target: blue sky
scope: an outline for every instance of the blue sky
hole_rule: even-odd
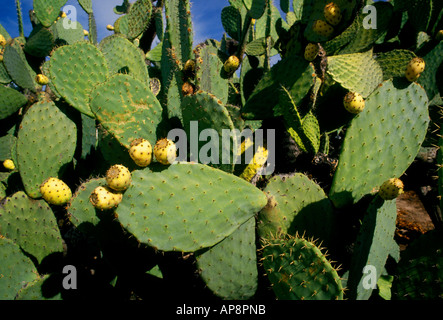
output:
[[[208,38],[221,39],[223,32],[220,15],[222,8],[229,5],[229,0],[191,0],[191,13],[193,17],[194,43],[197,44]],[[100,40],[113,33],[106,29],[106,25],[111,24],[120,16],[114,14],[113,9],[116,5],[121,5],[123,0],[93,0],[93,7],[98,29],[98,38]],[[15,6],[15,0],[0,0],[3,5],[0,15],[0,24],[9,32],[12,37],[18,37],[18,31],[17,16]],[[32,30],[30,23],[28,12],[33,6],[33,0],[21,0],[21,5],[24,22],[24,31],[26,37]],[[77,0],[68,0],[66,5],[74,5],[77,9],[78,20],[86,30],[88,27],[88,22],[87,15],[79,6]]]

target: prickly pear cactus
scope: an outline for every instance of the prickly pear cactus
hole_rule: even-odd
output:
[[[273,299],[441,299],[441,273],[436,266],[441,263],[441,216],[443,189],[441,124],[443,43],[443,4],[437,0],[380,1],[340,0],[244,0],[212,1],[222,6],[217,14],[223,28],[218,38],[194,43],[193,12],[204,6],[203,0],[121,1],[108,11],[118,16],[112,26],[98,24],[95,0],[37,0],[24,2],[7,0],[4,5],[16,5],[18,33],[10,29],[10,19],[0,19],[0,44],[0,299],[45,299],[96,298],[97,293],[113,298],[150,300],[163,294],[167,302],[171,296],[235,300],[268,298]],[[416,244],[400,243],[396,219],[401,205],[411,192],[417,193],[435,227],[435,235],[424,235]],[[76,268],[76,292],[67,289],[62,274],[64,265]],[[67,5],[73,6],[88,19],[80,23]],[[434,155],[423,161],[422,151],[432,149]],[[25,20],[21,12],[30,12]]]

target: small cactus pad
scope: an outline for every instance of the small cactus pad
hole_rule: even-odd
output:
[[[11,240],[1,236],[0,237],[0,300],[13,300],[20,289],[24,287],[27,283],[35,280],[38,276],[37,270],[31,260],[23,253],[18,245]]]
[[[357,53],[337,55],[328,57],[328,67],[327,71],[335,81],[339,82],[342,86],[350,91],[357,92],[365,98],[374,91],[383,80],[383,73],[381,67],[372,56],[372,50],[362,53]]]
[[[100,220],[96,213],[96,210],[93,205],[90,201],[90,196],[95,189],[100,186],[106,186],[106,178],[100,178],[98,179],[91,179],[83,183],[78,187],[71,200],[69,204],[67,209],[69,214],[69,218],[73,225],[75,225],[79,230],[83,232],[87,232],[92,226],[96,226],[100,221]]]
[[[355,244],[353,252],[347,285],[348,290],[347,297],[351,299],[363,300],[367,299],[371,296],[373,287],[365,285],[367,283],[365,270],[366,266],[371,266],[375,282],[377,281],[381,274],[389,255],[398,260],[399,251],[398,246],[394,240],[394,235],[396,227],[397,210],[395,201],[384,201],[379,197],[375,197],[368,207],[367,212],[363,219]]]
[[[48,204],[42,200],[34,200],[30,198],[23,192],[19,191],[6,199],[2,207],[0,207],[0,234],[15,241],[24,251],[34,256],[39,263],[48,255],[55,252],[63,252],[62,240],[55,216]]]
[[[399,196],[399,195],[403,193],[404,184],[403,183],[400,179],[396,178],[391,178],[383,183],[380,188],[379,193],[380,197],[385,200],[392,200]]]
[[[219,170],[200,164],[180,163],[172,165],[160,172],[151,172],[145,169],[134,171],[132,175],[133,180],[116,212],[122,225],[140,241],[161,250],[168,251],[193,251],[212,246],[231,234],[244,222],[250,218],[266,204],[266,196],[261,191],[242,179]]]
[[[417,154],[426,134],[429,122],[428,109],[428,99],[426,93],[422,87],[414,83],[399,88],[392,80],[387,80],[366,99],[364,110],[354,117],[347,131],[329,195],[335,206],[341,207],[356,202],[365,195],[372,192],[374,188],[378,188],[382,183],[393,176],[401,176],[412,162]]]
[[[303,174],[296,173],[292,176],[276,176],[270,179],[264,191],[268,198],[268,204],[259,212],[257,225],[258,233],[261,237],[267,238],[272,235],[289,234],[294,235],[297,233],[318,239],[329,246],[332,236],[334,228],[334,218],[332,204],[320,186]]]
[[[106,175],[106,179],[108,186],[112,189],[116,191],[120,191],[120,192],[125,190],[130,186],[131,182],[131,173],[128,168],[122,165],[117,164],[112,166],[107,170]]]
[[[56,20],[59,16],[61,8],[66,4],[67,0],[33,0],[33,6],[35,14],[39,21],[46,27],[50,27]]]
[[[17,162],[20,174],[26,191],[28,195],[34,198],[39,198],[41,194],[39,189],[41,184],[49,177],[58,177],[65,166],[72,161],[75,150],[77,138],[77,129],[75,123],[52,102],[38,102],[31,107],[24,116],[19,129],[17,141]]]
[[[343,289],[340,277],[338,276],[337,272],[316,244],[303,238],[286,235],[279,237],[267,239],[262,239],[263,246],[262,251],[263,259],[263,266],[272,285],[273,290],[278,300],[343,300]]]
[[[209,132],[205,129],[211,129],[216,131],[217,135],[211,135],[207,142],[201,139],[191,147],[190,153],[191,161],[196,161],[216,167],[228,172],[232,172],[236,161],[238,145],[237,137],[234,125],[226,107],[218,97],[206,92],[199,91],[193,95],[184,97],[182,104],[183,124],[186,134],[190,137],[194,130],[198,130],[198,136],[204,132]],[[208,147],[210,147],[211,154],[209,162],[203,160],[201,156],[206,149],[207,159],[209,153]],[[229,135],[224,134],[229,131]]]
[[[177,149],[175,144],[173,141],[166,138],[165,138],[158,140],[156,144],[154,146],[154,155],[156,160],[160,163],[164,165],[166,165],[173,164],[177,156]]]
[[[10,87],[0,86],[0,106],[1,104],[0,113],[0,119],[4,119],[10,116],[18,111],[21,107],[27,103],[27,98],[22,94],[18,91]]]
[[[201,276],[208,287],[218,296],[227,300],[245,300],[253,297],[257,289],[257,264],[255,234],[255,218],[250,218],[228,237],[205,252],[197,256],[197,266]]]
[[[122,200],[123,195],[119,192],[115,191],[110,188],[106,186],[97,186],[90,195],[90,201],[95,208],[101,210],[106,210],[115,209],[119,205]]]
[[[153,151],[151,143],[147,140],[142,138],[137,138],[132,141],[130,145],[129,152],[130,157],[132,158],[137,165],[141,167],[145,167],[149,165],[151,163],[152,159],[152,153]]]
[[[137,138],[142,137],[150,141],[156,141],[156,129],[161,119],[162,109],[160,104],[156,97],[150,90],[148,85],[137,80],[128,75],[117,74],[104,83],[96,87],[91,98],[91,109],[100,123],[103,125],[106,130],[113,134],[122,145],[129,149],[132,141]]]
[[[52,83],[57,91],[68,103],[79,111],[87,115],[92,117],[93,115],[89,106],[90,95],[96,85],[105,81],[108,75],[108,68],[106,60],[104,56],[99,49],[89,42],[83,41],[57,48],[52,54],[49,65],[50,78]]]
[[[105,38],[100,42],[99,47],[106,59],[108,64],[110,74],[123,73],[128,74],[140,81],[145,83],[149,83],[149,78],[148,69],[145,62],[143,52],[127,39],[120,35],[112,35]]]
[[[70,200],[72,196],[72,192],[70,188],[66,184],[66,183],[61,180],[56,178],[50,177],[44,181],[40,187],[40,191],[44,200],[51,204],[57,205],[61,205],[65,204]]]

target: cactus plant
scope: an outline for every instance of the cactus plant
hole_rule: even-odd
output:
[[[111,26],[98,25],[93,0],[77,0],[78,6],[87,19],[85,27],[63,8],[67,0],[34,0],[29,12],[30,23],[22,17],[22,3],[16,0],[18,34],[0,25],[0,295],[2,299],[68,299],[73,296],[62,290],[58,267],[66,261],[80,268],[79,283],[90,288],[80,288],[78,296],[94,291],[128,299],[149,299],[162,293],[223,299],[366,299],[441,298],[441,272],[434,266],[441,262],[441,239],[442,150],[429,162],[425,174],[419,160],[421,148],[443,147],[443,139],[436,133],[441,126],[443,5],[437,0],[381,2],[349,0],[230,0],[218,15],[225,33],[218,38],[194,43],[192,13],[199,1],[181,0],[151,1],[121,1],[112,9],[119,17]],[[396,241],[396,205],[403,190],[418,191],[435,226],[436,239],[426,236],[406,249]],[[128,181],[122,183],[110,168],[123,168]],[[368,266],[376,269],[369,288],[365,272]],[[54,191],[43,183],[63,181],[63,187]],[[439,177],[424,185],[416,181],[418,176]],[[173,150],[171,161],[165,161],[165,145]],[[326,249],[337,264],[330,261],[322,247]],[[100,30],[108,30],[108,36],[102,38]],[[377,28],[372,15],[377,10]]]

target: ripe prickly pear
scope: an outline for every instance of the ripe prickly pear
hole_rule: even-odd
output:
[[[237,70],[239,66],[240,62],[237,56],[233,55],[232,54],[224,63],[224,69],[227,73],[231,73]]]
[[[128,168],[122,165],[112,165],[108,170],[106,174],[106,179],[108,186],[112,189],[116,191],[123,191],[127,189],[130,185],[132,181],[131,173]]]
[[[358,93],[352,92],[348,92],[345,96],[343,102],[345,109],[349,112],[355,114],[359,113],[364,110],[365,105],[365,101],[362,96]]]
[[[342,18],[341,10],[337,4],[333,2],[329,2],[324,8],[324,16],[326,20],[330,25],[335,26],[339,24]]]
[[[4,167],[9,170],[13,170],[15,169],[15,165],[13,161],[10,159],[8,159],[4,161],[3,164]]]
[[[176,150],[177,152],[176,146],[174,142],[166,138],[165,138],[158,140],[154,147],[154,155],[158,162],[165,165],[171,164],[175,161],[176,157]]]
[[[35,79],[38,84],[41,85],[47,85],[49,82],[48,76],[47,78],[46,76],[42,74],[38,74]]]
[[[0,46],[4,47],[5,46],[7,42],[3,35],[1,33],[0,36]]]
[[[108,187],[100,186],[95,188],[89,197],[90,201],[94,207],[100,210],[107,210],[112,209],[118,206],[122,200],[123,194],[115,191],[114,191]]]
[[[422,58],[418,57],[414,57],[408,64],[405,73],[405,75],[408,81],[413,82],[417,80],[422,72],[424,71],[425,66],[425,62]]]
[[[61,205],[65,204],[71,200],[72,194],[72,190],[68,187],[66,183],[59,179],[58,178],[50,177],[43,182],[40,186],[40,191],[44,200],[51,204],[56,205]]]
[[[147,166],[151,163],[152,159],[152,148],[151,143],[147,140],[142,138],[138,138],[138,139],[133,140],[130,145],[129,154],[130,156],[138,166],[142,167],[146,167]]]
[[[390,200],[394,199],[403,193],[404,184],[403,183],[400,179],[396,178],[391,178],[383,183],[380,188],[379,193],[380,197],[385,200]]]
[[[317,57],[319,50],[318,44],[313,43],[309,43],[305,48],[304,57],[307,61],[312,61]]]
[[[328,37],[333,33],[334,29],[333,27],[326,22],[322,20],[316,20],[313,25],[313,31],[319,35],[326,37]]]
[[[194,92],[194,88],[192,84],[188,82],[185,82],[182,86],[182,92],[183,96],[192,95]]]

